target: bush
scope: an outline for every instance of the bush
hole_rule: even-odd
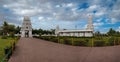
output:
[[[120,41],[119,42],[119,38],[115,38],[115,45],[119,45]]]
[[[114,45],[114,41],[115,39],[116,38],[113,37],[109,38],[107,46],[108,45],[109,46],[113,46]]]
[[[63,40],[64,39],[59,39],[59,43],[64,44],[65,44]]]
[[[95,41],[94,42],[94,46],[99,46],[97,47],[101,46],[105,46],[105,41],[101,40],[97,40]]]
[[[33,36],[33,38],[41,38],[38,36]]]
[[[1,38],[3,39],[7,39],[7,36],[2,36]]]
[[[65,38],[63,41],[64,41],[64,44],[71,45],[72,45],[72,41],[68,39]]]
[[[116,37],[111,37],[108,42],[108,44],[109,46],[118,45],[120,44],[120,41],[118,37],[114,38]]]
[[[118,39],[118,43],[120,46],[120,36]]]
[[[9,59],[12,54],[12,47],[5,47],[4,52],[5,56],[7,56],[6,59]]]
[[[53,38],[51,39],[50,40],[56,43],[58,43],[58,38]]]
[[[15,37],[14,32],[10,32],[10,37],[13,37],[11,38]]]
[[[73,44],[73,45],[78,46],[87,46],[88,42],[89,41],[78,40],[80,41],[76,40],[78,41],[74,41]]]
[[[49,40],[49,38],[47,37],[43,37],[44,40]]]

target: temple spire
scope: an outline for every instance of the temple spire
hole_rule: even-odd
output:
[[[93,18],[92,20],[92,15],[89,15],[88,20],[87,30],[91,30],[94,31],[93,22],[92,23]]]
[[[59,30],[59,25],[57,25],[55,31],[56,36],[58,36],[59,32],[60,28]]]
[[[22,26],[21,29],[20,33],[21,31],[21,37],[32,37],[32,24],[31,26],[30,18],[27,16],[25,16],[23,20]]]

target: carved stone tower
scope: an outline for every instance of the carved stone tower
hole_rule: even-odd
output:
[[[30,19],[28,16],[25,16],[21,27],[21,31],[20,31],[21,33],[21,37],[32,37],[32,27]]]
[[[89,15],[88,21],[87,30],[90,30],[94,31],[94,28],[92,20],[92,15]]]
[[[55,31],[56,36],[60,35],[59,34],[59,25],[57,25]]]

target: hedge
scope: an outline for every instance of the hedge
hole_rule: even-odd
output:
[[[105,44],[106,46],[105,41],[101,40],[95,40],[94,42],[94,46],[100,47],[101,46],[105,46]]]
[[[99,38],[97,37],[92,39],[94,40],[90,40],[93,38],[88,38],[82,37],[84,38],[80,37],[69,37],[63,36],[65,37],[61,36],[63,37],[48,36],[42,36],[39,38],[50,41],[57,43],[65,44],[68,45],[81,46],[92,46],[90,45],[97,47],[104,46],[108,46],[119,45],[120,43],[120,38],[118,37],[108,37],[104,38],[104,37]],[[73,39],[74,39],[74,40],[73,41]],[[92,43],[92,41],[93,41],[93,42]]]

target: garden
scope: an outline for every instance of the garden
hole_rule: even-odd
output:
[[[53,42],[63,44],[76,46],[80,46],[91,47],[96,47],[109,46],[120,45],[120,37],[114,36],[106,36],[102,37],[104,36],[100,37],[72,37],[68,36],[70,37],[66,36],[39,36],[41,37],[36,37],[38,38]]]
[[[3,62],[7,62],[8,58],[9,59],[13,52],[14,49],[15,51],[15,45],[17,42],[19,38],[17,37],[13,37],[15,38],[10,37],[4,38],[5,37],[0,37],[0,61]]]

